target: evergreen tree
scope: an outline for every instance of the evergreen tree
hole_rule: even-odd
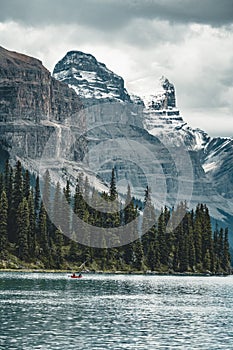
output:
[[[55,192],[53,202],[53,208],[52,217],[54,222],[56,222],[57,226],[58,227],[62,228],[63,218],[63,213],[62,200],[62,196],[60,184],[58,181],[56,185]]]
[[[14,168],[10,167],[10,170],[8,182],[8,190],[6,187],[6,191],[8,202],[8,211],[9,213],[12,207],[12,203],[13,189],[13,169]]]
[[[91,256],[90,241],[90,233],[88,227],[83,225],[81,235],[82,233],[82,247],[80,255],[82,261],[84,261],[89,260]],[[84,216],[83,219],[84,223],[88,223],[89,218],[89,214],[87,208],[84,212]]]
[[[214,272],[219,272],[220,268],[219,251],[219,231],[217,222],[216,222],[214,234],[213,239],[213,247],[215,258],[215,268]]]
[[[20,161],[17,161],[14,171],[13,184],[12,197],[12,201],[9,215],[10,219],[8,221],[8,228],[9,238],[11,242],[16,242],[17,240],[17,234],[16,236],[17,230],[17,211],[19,206],[23,199],[23,186],[22,167]],[[9,201],[8,204],[9,206]]]
[[[76,237],[74,233],[72,234],[74,235],[72,235],[70,244],[68,256],[68,260],[71,262],[76,262],[78,261],[79,253],[79,245],[76,241]]]
[[[208,272],[209,270],[210,272],[211,266],[211,259],[209,249],[207,249],[204,257],[203,266],[204,270]]]
[[[78,177],[76,184],[75,190],[74,201],[74,206],[73,210],[76,215],[82,220],[84,218],[85,208],[86,210],[86,205],[84,200],[83,197],[81,184],[82,180],[80,182],[80,177]]]
[[[22,202],[23,198],[23,184],[22,167],[20,161],[17,161],[15,169],[13,184],[13,204],[15,209],[17,209],[20,203]]]
[[[156,267],[157,265],[158,267],[158,263],[156,254],[158,247],[155,247],[156,242],[151,242],[151,244],[149,246],[147,256],[147,264],[150,269],[150,270],[154,271]]]
[[[160,254],[160,261],[163,265],[167,265],[168,263],[168,248],[166,238],[166,225],[165,216],[163,210],[162,210],[160,215],[158,219],[158,247]]]
[[[173,270],[175,271],[179,271],[180,262],[179,255],[180,257],[180,252],[181,246],[180,248],[181,236],[181,224],[180,224],[175,228],[174,233],[174,243],[173,260]]]
[[[164,214],[165,230],[166,230],[165,237],[166,243],[167,259],[167,263],[169,270],[172,269],[173,265],[174,251],[174,235],[173,230],[171,213],[169,209],[165,206],[164,210]]]
[[[230,254],[229,249],[228,232],[228,228],[226,228],[224,232],[223,252],[222,267],[225,273],[229,273],[230,271]]]
[[[116,186],[115,172],[113,168],[109,193],[98,194],[96,190],[91,193],[87,177],[83,182],[83,174],[79,175],[74,197],[72,199],[69,180],[67,181],[63,196],[59,182],[56,188],[51,212],[51,188],[49,172],[45,172],[43,194],[50,211],[50,215],[56,216],[60,219],[58,229],[51,224],[43,203],[40,199],[39,178],[36,179],[35,193],[30,188],[30,175],[28,171],[23,171],[19,161],[13,169],[6,161],[4,173],[0,175],[0,259],[7,260],[9,252],[19,257],[22,261],[33,262],[37,259],[43,263],[45,268],[51,267],[62,268],[68,262],[72,264],[80,264],[88,259],[93,268],[108,269],[123,269],[170,271],[172,267],[176,271],[184,272],[189,271],[203,272],[208,271],[215,273],[226,274],[230,273],[230,259],[228,235],[228,229],[218,228],[217,224],[214,233],[212,230],[208,208],[205,204],[197,205],[196,210],[189,212],[185,202],[181,203],[171,211],[166,207],[162,209],[156,223],[155,212],[151,199],[150,191],[148,187],[145,192],[144,210],[141,230],[138,231],[138,211],[136,203],[141,203],[132,198],[129,185],[127,191],[125,209],[119,201]],[[84,222],[91,225],[108,229],[108,233],[98,237],[98,233],[90,235],[89,228],[82,224],[74,225],[72,240],[68,240],[63,234],[63,229],[67,229],[70,214],[66,211],[72,203],[75,214]],[[119,248],[106,248],[111,245],[119,245],[118,236],[109,234],[109,229],[121,226],[127,226],[129,244]],[[98,246],[100,238],[104,249],[90,248],[90,243]],[[88,202],[92,197],[93,208]],[[146,233],[140,238],[141,231]],[[84,244],[76,243],[81,239]],[[14,243],[9,245],[9,240]]]
[[[173,212],[173,216],[172,221],[175,225],[174,236],[174,241],[173,250],[174,248],[173,257],[173,270],[183,272],[188,270],[189,266],[189,233],[190,227],[189,222],[189,218],[187,214],[187,207],[185,202],[181,202]]]
[[[30,174],[28,170],[26,170],[24,174],[23,181],[23,195],[27,200],[30,192]]]
[[[105,270],[107,266],[107,252],[106,243],[104,237],[102,237],[102,245],[100,246],[104,247],[98,250],[101,250],[101,255],[100,266],[102,270]]]
[[[66,186],[63,190],[64,195],[68,204],[70,205],[71,203],[71,195],[70,182],[68,179],[66,182]]]
[[[138,215],[137,208],[134,207],[134,204],[132,199],[130,186],[128,185],[127,193],[124,211],[123,216],[123,223],[126,225],[131,223],[131,228],[127,227],[126,231],[129,237],[128,238],[129,243],[124,247],[123,252],[123,257],[125,261],[128,265],[132,263],[133,262],[134,252],[134,241],[136,236],[137,228],[137,221],[136,219]]]
[[[224,244],[224,232],[223,228],[220,228],[219,232],[218,245],[218,252],[219,268],[220,270],[217,272],[222,272],[223,266],[223,260]]]
[[[34,203],[33,192],[31,191],[29,192],[28,201],[29,219],[28,241],[28,246],[30,259],[31,258],[35,258],[37,249],[36,234],[36,223],[35,212]]]
[[[155,241],[156,229],[155,223],[156,219],[155,214],[155,210],[151,200],[151,193],[149,188],[148,185],[145,191],[144,204],[143,218],[142,227],[143,236],[142,237],[142,242],[143,250],[145,258],[148,256],[148,252],[150,244]]]
[[[192,271],[194,271],[196,262],[195,247],[194,242],[194,238],[192,229],[192,227],[190,232],[189,232],[188,249],[189,263],[189,267],[190,267]]]
[[[12,208],[11,207],[12,190],[13,182],[13,170],[9,163],[9,160],[7,160],[5,164],[4,177],[4,186],[7,197],[8,205],[8,209]]]
[[[201,268],[202,266],[203,259],[202,250],[202,224],[201,219],[202,221],[201,214],[200,206],[199,204],[196,208],[195,214],[194,229],[194,242],[195,250],[196,262],[197,268]]]
[[[47,216],[45,208],[43,202],[41,202],[39,216],[38,238],[38,240],[40,244],[40,255],[42,259],[49,268],[51,260],[50,254],[49,245],[48,231],[47,228]]]
[[[28,204],[26,198],[23,198],[22,202],[19,205],[17,212],[17,218],[16,216],[17,226],[18,246],[18,257],[22,260],[28,261],[29,256],[28,238],[29,234],[29,227],[30,223],[29,218],[29,211]]]
[[[51,214],[51,179],[50,174],[48,170],[47,169],[43,177],[43,190],[42,195],[43,199],[44,207],[45,208],[48,215],[49,217]]]
[[[114,167],[112,170],[109,195],[103,193],[102,196],[105,199],[108,209],[104,216],[103,214],[104,222],[103,220],[104,225],[108,228],[115,228],[120,226],[121,222],[121,214],[120,209],[121,205],[118,199],[118,195],[116,187],[116,180]],[[115,248],[107,248],[107,263],[113,266],[115,262],[119,261],[119,254],[120,250]],[[119,238],[113,233],[115,232],[110,233],[108,229],[108,234],[105,238],[107,246],[116,246],[120,243]]]
[[[194,225],[193,220],[194,219],[193,212],[186,212],[186,213],[183,219],[183,226],[184,238],[186,247],[184,247],[184,250],[187,255],[186,260],[187,258],[187,268],[192,270],[193,271],[194,271],[196,262],[195,248],[193,230]],[[186,208],[186,203],[185,206]]]
[[[5,190],[4,183],[3,175],[4,174],[0,173],[0,197],[1,195],[3,190]]]
[[[207,260],[206,256],[209,256],[210,262],[209,271],[214,271],[215,268],[214,267],[215,264],[213,250],[212,230],[211,224],[210,217],[208,209],[206,205],[204,205],[203,208],[203,214],[202,233],[202,251],[204,263]],[[208,250],[208,254],[207,252]]]
[[[188,256],[188,236],[184,231],[180,242],[179,257],[179,271],[182,272],[188,271],[188,266],[189,268],[188,261],[189,263]]]
[[[84,190],[84,197],[85,203],[88,203],[90,194],[90,186],[89,181],[87,176],[85,177]]]
[[[67,237],[70,237],[71,235],[71,206],[70,208],[71,202],[71,196],[70,183],[67,179],[66,186],[63,190],[62,203],[62,218],[61,227],[66,236]],[[65,238],[66,245],[69,242],[66,237],[66,240]]]
[[[91,207],[88,206],[89,217],[88,218],[88,222],[91,226],[102,227],[101,222],[102,224],[102,214],[104,214],[99,211],[100,209],[102,204],[101,197],[97,191],[97,190],[93,189],[92,193],[90,194],[91,202]],[[101,242],[105,247],[106,243],[105,238],[103,233],[101,233],[101,237],[100,238],[100,234],[97,229],[96,231],[92,230],[90,230],[90,242],[91,242],[93,246],[101,246]],[[99,259],[106,258],[106,249],[104,248],[102,249],[94,247],[90,248],[90,262],[92,262],[96,259]]]
[[[117,198],[116,180],[115,175],[115,171],[113,167],[112,171],[110,185],[110,200],[113,201]]]
[[[5,163],[4,176],[4,185],[6,194],[8,197],[9,192],[10,188],[9,190],[9,180],[11,167],[9,163],[9,162],[8,158]]]
[[[137,270],[142,270],[143,265],[144,257],[143,249],[141,241],[139,237],[135,242],[134,240],[134,248],[133,252],[134,257],[133,258],[133,262],[132,266]]]
[[[55,256],[55,264],[57,269],[61,268],[64,261],[62,246],[63,248],[63,235],[60,229],[57,229],[55,232],[55,243],[56,247]]]
[[[40,206],[40,187],[39,176],[37,176],[36,179],[35,189],[34,204],[36,217],[37,217],[39,212]]]
[[[91,256],[90,243],[90,233],[87,226],[85,226],[85,223],[89,223],[89,217],[90,217],[87,205],[84,199],[83,192],[84,191],[83,184],[83,176],[82,174],[78,177],[75,190],[74,201],[74,207],[73,211],[74,211],[73,223],[76,223],[75,225],[73,224],[73,232],[78,239],[82,241],[83,245],[80,245],[80,257],[82,261],[84,261],[89,260]],[[78,222],[76,218],[75,219],[75,214],[81,221],[82,222],[78,224]]]
[[[44,208],[46,212],[47,236],[48,238],[46,244],[48,244],[49,248],[52,248],[53,244],[53,240],[54,226],[51,221],[52,216],[53,214],[52,210],[51,195],[51,187],[52,189],[51,183],[51,179],[50,174],[48,170],[46,170],[43,177],[43,190],[42,194],[43,208]],[[51,260],[50,258],[50,262],[51,264]],[[39,220],[40,222],[40,217]]]
[[[8,205],[6,193],[5,191],[2,191],[0,199],[0,259],[2,259],[6,258],[7,252],[8,235],[7,232],[7,221]]]

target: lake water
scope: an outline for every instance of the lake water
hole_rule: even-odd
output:
[[[168,349],[206,349],[211,350],[218,349],[233,349],[233,277],[188,277],[166,276],[100,275],[86,275],[80,280],[71,279],[65,274],[2,272],[0,276],[0,349],[9,350],[31,350],[35,349],[56,350],[67,350],[71,349],[86,350],[104,349],[115,350],[125,349],[132,350],[141,349],[145,350]]]

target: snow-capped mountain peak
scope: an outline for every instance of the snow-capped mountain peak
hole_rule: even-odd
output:
[[[166,77],[162,76],[157,82],[155,85],[154,93],[153,95],[145,96],[143,98],[146,107],[155,110],[171,110],[175,108],[176,106],[175,89],[173,84],[169,82],[169,81]]]
[[[145,106],[144,115],[144,126],[146,130],[153,135],[157,135],[164,132],[169,133],[170,131],[179,130],[183,128],[186,124],[181,116],[179,111],[176,106],[175,87],[166,77],[162,76],[155,85],[155,93],[152,95],[142,97]]]
[[[145,139],[140,138],[140,143],[145,145],[149,133],[151,137],[151,146],[154,150],[157,141],[171,149],[175,158],[179,156],[180,150],[185,149],[192,163],[193,183],[192,206],[199,202],[204,202],[208,204],[212,216],[218,219],[226,219],[225,211],[232,215],[232,172],[230,171],[233,157],[233,140],[228,140],[217,138],[212,138],[202,130],[191,128],[184,120],[176,104],[176,94],[174,84],[169,81],[167,77],[163,76],[155,82],[153,94],[141,97],[128,94],[124,87],[123,79],[108,69],[104,64],[97,61],[93,56],[77,51],[71,51],[57,64],[54,70],[54,77],[73,87],[85,105],[107,102],[130,102],[128,112],[124,116],[128,130],[124,130],[124,136],[138,138],[134,134],[137,130]],[[128,171],[133,174],[133,169],[128,169],[129,164],[121,164],[119,169],[118,176],[121,172],[125,175]],[[138,111],[141,113],[139,127],[138,129],[131,128],[132,120],[134,126]],[[140,187],[135,176],[132,184],[139,191],[135,194],[140,197]],[[151,173],[151,158],[145,167],[147,175]],[[172,194],[173,186],[169,179],[168,184],[168,192]],[[107,168],[101,175],[105,179],[107,175]],[[96,143],[97,133],[93,139]],[[159,157],[160,152],[156,151]],[[188,175],[184,173],[184,177]]]
[[[44,169],[50,167],[57,175],[51,178],[56,181],[61,178],[64,185],[67,178],[74,184],[78,173],[82,172],[88,176],[90,183],[100,191],[107,190],[105,184],[109,182],[113,165],[116,171],[117,188],[125,194],[124,181],[130,183],[133,195],[138,198],[143,198],[146,185],[152,184],[152,198],[159,209],[165,202],[169,208],[175,205],[176,200],[186,200],[190,197],[190,209],[198,203],[207,203],[213,218],[233,224],[233,140],[219,137],[211,138],[202,130],[192,128],[186,124],[176,106],[175,87],[165,76],[161,78],[152,96],[142,99],[136,96],[130,96],[125,89],[123,79],[108,69],[104,64],[97,61],[94,56],[78,51],[70,51],[54,68],[54,77],[73,87],[77,93],[52,78],[49,73],[38,60],[0,48],[0,58],[2,69],[0,73],[0,85],[2,93],[0,104],[1,116],[1,129],[0,136],[2,144],[11,157],[16,157],[34,173],[43,167],[41,160],[45,160]],[[88,113],[81,113],[86,103]],[[116,102],[111,109],[107,102]],[[98,104],[92,109],[89,104]]]
[[[69,51],[56,65],[53,72],[53,76],[58,80],[67,83],[72,88],[73,88],[81,99],[85,99],[86,104],[98,102],[103,102],[126,101],[130,101],[130,97],[127,92],[124,86],[124,80],[119,76],[107,68],[105,64],[98,62],[95,57],[90,54],[87,54],[80,51]]]

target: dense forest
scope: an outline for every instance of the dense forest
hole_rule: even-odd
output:
[[[132,198],[129,185],[126,197],[126,203],[123,209],[117,193],[115,174],[113,169],[108,193],[99,193],[90,187],[87,177],[80,173],[77,180],[74,194],[72,194],[69,180],[66,181],[66,186],[62,189],[59,182],[54,189],[51,183],[50,175],[48,171],[44,173],[42,192],[40,186],[40,179],[23,169],[19,160],[13,168],[6,160],[5,168],[0,175],[0,268],[66,269],[76,270],[85,260],[87,269],[94,271],[124,271],[128,272],[147,271],[153,271],[167,273],[202,273],[225,274],[230,273],[230,260],[228,236],[228,228],[224,229],[217,226],[212,230],[209,212],[206,204],[200,204],[193,210],[189,211],[185,203],[180,203],[177,208],[169,209],[165,207],[157,214],[151,200],[150,188],[146,187],[144,202],[139,209],[138,205],[139,201]],[[95,248],[90,245],[88,232],[86,232],[86,244],[82,245],[75,240],[77,227],[73,225],[74,214],[85,222],[95,226],[109,228],[127,225],[141,215],[142,211],[141,228],[135,225],[132,234],[136,239],[127,245],[111,248]],[[114,210],[110,212],[96,210],[88,204],[90,199],[101,204],[101,199],[109,203],[113,203]],[[59,216],[61,225],[55,226],[51,219],[54,215]],[[148,219],[153,223],[145,234],[141,234],[147,226]],[[64,222],[70,234],[63,235]],[[64,205],[64,197],[69,206]]]

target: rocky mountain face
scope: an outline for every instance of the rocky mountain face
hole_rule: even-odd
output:
[[[233,224],[232,216],[233,212],[232,208],[233,200],[233,171],[232,167],[233,157],[233,139],[220,137],[212,138],[205,131],[198,129],[193,129],[187,125],[176,106],[175,91],[173,84],[171,89],[164,86],[163,82],[167,78],[162,78],[160,82],[160,88],[158,93],[153,96],[146,97],[144,100],[145,105],[144,114],[144,128],[151,134],[159,138],[162,142],[171,147],[175,146],[173,145],[184,147],[189,154],[192,162],[194,176],[192,198],[193,204],[196,202],[205,202],[210,209],[212,215],[215,219],[226,220],[230,226]],[[170,93],[171,98],[165,96]],[[165,85],[169,86],[169,82]]]
[[[0,122],[13,122],[21,120],[28,121],[35,123],[42,120],[52,120],[60,122],[80,109],[80,103],[76,95],[73,90],[68,89],[66,85],[59,82],[51,76],[50,72],[45,68],[39,60],[25,55],[9,51],[0,46],[0,92],[1,96],[0,107]]]
[[[63,127],[64,121],[71,118],[79,112],[81,108],[81,103],[75,92],[67,87],[67,85],[56,80],[42,64],[39,60],[19,53],[8,51],[0,46],[0,136],[1,144],[13,155],[18,157],[35,159],[41,157],[47,141],[54,132],[58,134],[62,132],[67,133],[67,130]],[[79,127],[83,127],[81,120],[78,120]]]
[[[124,87],[124,80],[120,77],[111,71],[102,63],[98,62],[94,56],[78,51],[69,51],[56,65],[53,72],[53,76],[58,80],[66,83],[75,90],[78,96],[85,99],[85,105],[89,104],[105,102],[130,101],[130,97],[125,88]]]
[[[205,173],[211,181],[214,187],[220,195],[227,199],[232,200],[233,196],[233,171],[232,167],[233,161],[233,140],[230,138],[219,138],[210,138],[208,144],[207,142],[201,150],[201,162]]]
[[[81,171],[88,175],[91,185],[101,190],[106,190],[110,179],[112,166],[116,168],[117,187],[120,192],[125,193],[127,184],[131,183],[132,193],[138,197],[143,197],[147,183],[152,189],[153,199],[158,208],[165,203],[171,207],[181,200],[188,199],[190,208],[201,202],[206,203],[210,209],[212,217],[229,223],[233,216],[233,171],[231,166],[233,159],[233,140],[224,138],[211,138],[203,131],[198,129],[194,130],[187,125],[176,106],[175,86],[164,77],[161,78],[154,94],[146,97],[133,96],[126,91],[123,79],[112,72],[102,63],[100,63],[91,55],[76,51],[68,52],[64,58],[58,62],[54,69],[53,76],[43,67],[41,62],[33,58],[0,48],[0,136],[1,146],[10,153],[11,158],[18,157],[31,171],[36,171],[40,168],[51,168],[53,181],[69,178],[74,184],[78,173]]]
[[[175,90],[174,85],[168,81],[170,80],[163,76],[159,79],[157,87],[155,89],[155,94],[147,97],[144,97],[143,100],[145,103],[146,107],[152,110],[159,111],[162,113],[162,111],[166,110],[170,110],[171,114],[176,112],[178,116],[179,114],[180,113],[176,110],[175,112],[176,103]]]
[[[129,95],[124,88],[124,84],[121,79],[120,90],[118,83],[115,79],[115,74],[109,71],[106,66],[96,61],[93,56],[73,51],[67,54],[55,67],[53,74],[57,79],[67,83],[74,88],[83,103],[92,106],[101,102],[118,101],[129,104],[128,111],[125,122],[124,135],[129,140],[140,141],[141,149],[135,148],[144,155],[140,158],[139,163],[146,177],[141,176],[141,184],[138,179],[139,168],[129,162],[124,162],[120,160],[123,150],[120,155],[115,157],[115,161],[109,163],[99,170],[99,175],[107,181],[111,167],[115,164],[118,178],[119,186],[124,179],[127,173],[134,177],[131,184],[134,188],[136,196],[144,196],[141,190],[146,182],[145,178],[156,178],[158,183],[156,187],[157,197],[153,199],[161,204],[162,198],[162,193],[166,187],[167,196],[166,200],[168,205],[174,204],[174,198],[179,186],[183,187],[179,194],[183,201],[189,194],[189,186],[188,177],[192,176],[192,193],[190,205],[194,206],[199,202],[205,202],[210,208],[213,217],[220,219],[226,219],[226,213],[233,213],[232,207],[233,199],[232,191],[233,187],[232,180],[233,176],[230,167],[232,163],[233,140],[221,138],[211,138],[204,131],[197,129],[193,130],[184,120],[176,104],[175,86],[164,76],[160,79],[153,95],[141,97]],[[99,114],[105,127],[100,130],[95,122],[95,130],[89,138],[89,145],[98,144],[106,133],[110,139],[116,139],[111,125],[111,133],[107,128],[106,123],[115,119],[110,116],[115,112],[104,112],[104,106]],[[136,131],[131,129],[132,123],[132,106],[139,106],[133,124],[141,128]],[[179,169],[179,158],[183,157],[185,162],[191,163],[192,175],[183,164]],[[125,153],[131,154],[133,160],[132,145],[124,143]],[[119,153],[120,145],[111,146],[115,153]],[[95,155],[94,163],[100,163],[100,159]],[[154,154],[157,159],[157,164],[151,160]],[[143,149],[143,145],[149,151],[150,157]],[[180,185],[177,176],[177,170],[181,179]],[[163,167],[161,175],[158,163]],[[166,176],[164,184],[162,179],[165,172]],[[131,124],[127,121],[131,115]],[[107,86],[111,82],[111,89]],[[112,91],[116,91],[113,98]],[[104,147],[100,153],[104,154]]]

